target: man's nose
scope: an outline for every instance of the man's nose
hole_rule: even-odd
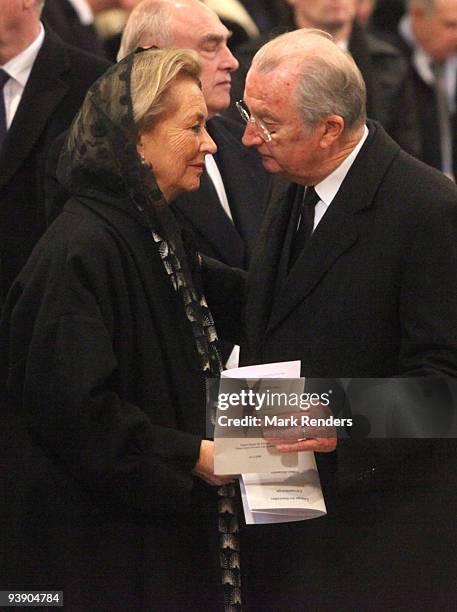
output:
[[[252,121],[246,123],[244,134],[243,133],[242,142],[246,147],[250,147],[259,146],[263,143],[263,140]]]
[[[223,57],[223,68],[232,72],[237,70],[239,66],[239,62],[238,61],[227,46],[225,46],[223,52],[224,56]]]

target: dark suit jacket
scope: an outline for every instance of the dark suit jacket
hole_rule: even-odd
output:
[[[80,22],[79,17],[73,6],[69,0],[46,0],[42,15],[43,20],[62,40],[87,52],[93,53],[101,57],[105,57],[104,47],[93,25],[84,25]]]
[[[254,363],[301,359],[304,377],[404,377],[438,373],[457,377],[457,187],[440,173],[409,156],[393,142],[379,125],[369,122],[369,136],[332,203],[288,277],[283,273],[292,203],[300,187],[294,184],[268,208],[247,281],[245,362]],[[297,561],[287,584],[288,601],[300,602],[300,584],[311,610],[374,610],[427,609],[425,594],[442,602],[451,596],[452,573],[457,569],[452,552],[435,558],[432,550],[452,551],[456,543],[452,517],[457,499],[454,482],[457,463],[455,441],[392,440],[356,442],[340,440],[336,457],[318,455],[319,466],[328,496],[330,516],[303,527],[302,544],[311,554]],[[209,262],[204,280],[227,285],[229,296],[242,295],[243,277]],[[240,315],[233,298],[228,310],[222,289],[214,293],[207,282],[206,293],[218,327],[228,312]],[[310,584],[306,572],[300,576],[298,565],[322,567]],[[417,574],[430,561],[430,575],[418,586]],[[373,412],[379,408],[374,398]]]
[[[47,29],[44,42],[35,62],[19,106],[0,153],[0,304],[15,277],[25,263],[35,243],[45,228],[43,179],[46,154],[51,143],[60,133],[68,128],[82,101],[88,88],[109,66],[106,61],[64,44],[59,37]]]
[[[358,24],[354,22],[349,42],[349,51],[361,72],[366,84],[367,92],[367,113],[370,118],[379,121],[392,138],[407,152],[418,157],[421,153],[417,107],[408,66],[400,52],[394,47],[374,35],[363,30]]]
[[[419,124],[419,131],[422,153],[420,157],[424,162],[441,170],[441,157],[440,134],[437,104],[436,96],[434,88],[426,83],[419,74],[411,61],[413,49],[400,36],[386,33],[384,38],[390,43],[397,46],[407,59],[410,65],[411,78],[416,102]],[[453,157],[454,175],[457,176],[457,112],[451,118],[451,123],[453,131]]]
[[[278,194],[268,209],[250,268],[246,308],[247,360],[254,362],[301,358],[305,376],[365,377],[422,374],[434,370],[453,375],[457,373],[455,342],[457,338],[457,291],[455,233],[457,218],[457,190],[454,184],[434,170],[403,152],[376,122],[369,122],[370,134],[335,198],[289,276],[284,275],[284,255],[292,204],[299,186],[293,184]]]

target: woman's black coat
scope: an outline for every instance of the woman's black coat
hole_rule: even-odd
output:
[[[2,505],[2,589],[64,590],[64,610],[94,611],[220,609],[217,543],[217,493],[190,473],[198,457],[201,437],[205,435],[205,383],[189,321],[165,271],[152,237],[140,214],[113,200],[112,206],[74,198],[40,241],[10,293],[3,318],[2,337],[2,373],[7,378],[8,396],[4,403],[2,482],[6,495]]]

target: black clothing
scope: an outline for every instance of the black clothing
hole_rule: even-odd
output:
[[[411,78],[417,110],[419,134],[421,145],[421,152],[420,159],[426,163],[441,170],[442,167],[438,102],[435,87],[425,82],[417,71],[411,59],[413,50],[399,34],[394,35],[386,34],[385,39],[391,44],[396,46],[407,59],[410,65]],[[457,112],[450,115],[453,157],[453,166],[454,176],[457,176]]]
[[[283,263],[287,255],[286,236],[295,195],[301,187],[292,183],[268,208],[248,277],[209,261],[204,272],[205,291],[220,334],[234,335],[245,289],[245,342],[241,349],[246,364],[301,359],[303,376],[331,378],[393,377],[393,389],[402,389],[403,378],[439,375],[453,392],[455,414],[457,366],[457,187],[440,173],[403,152],[380,126],[368,121],[370,134],[308,244],[289,275]],[[289,539],[294,566],[283,572],[282,591],[288,595],[284,610],[300,609],[304,599],[310,610],[330,611],[339,610],[430,610],[436,603],[450,611],[454,589],[452,577],[457,570],[454,518],[457,496],[455,481],[457,452],[455,440],[340,440],[334,457],[316,454],[330,515],[290,529]],[[277,547],[273,531],[263,537],[264,548]],[[258,600],[258,610],[272,610],[267,593]],[[374,394],[369,405],[375,417],[381,408]],[[395,403],[389,417],[396,419]],[[284,562],[278,558],[276,571]],[[253,550],[244,546],[246,555]],[[226,321],[231,314],[236,321]]]
[[[114,66],[92,87],[70,131],[59,166],[59,178],[72,197],[42,238],[9,293],[1,326],[0,374],[8,395],[2,411],[2,465],[8,466],[1,474],[7,495],[2,518],[2,540],[7,545],[0,573],[8,588],[43,589],[53,585],[64,590],[66,611],[185,610],[191,600],[195,609],[223,609],[218,547],[217,491],[190,473],[199,456],[200,440],[205,434],[205,377],[216,370],[211,366],[212,338],[204,310],[195,251],[181,242],[181,233],[148,168],[140,163],[130,97],[131,56]]]
[[[79,108],[89,87],[109,66],[107,62],[66,44],[50,30],[46,30],[44,42],[37,56],[17,110],[0,153],[0,305],[12,282],[27,260],[33,247],[45,229],[44,170],[48,149],[55,138],[68,127]]]
[[[381,36],[384,34],[396,34],[399,21],[404,14],[406,9],[406,4],[405,0],[377,0],[368,27]]]
[[[45,24],[49,26],[66,43],[101,57],[107,58],[101,41],[93,25],[85,25],[81,23],[78,15],[71,3],[67,0],[46,0],[42,13],[42,18]]]
[[[270,191],[271,180],[263,167],[257,152],[243,146],[241,140],[243,129],[240,123],[217,115],[208,121],[207,128],[218,148],[214,158],[220,172],[233,218],[233,223],[223,209],[213,183],[207,171],[202,174],[199,190],[182,194],[172,203],[171,207],[179,223],[192,234],[198,251],[230,265],[247,269],[263,217]],[[52,221],[62,209],[63,205],[68,198],[68,194],[56,178],[56,167],[65,136],[61,135],[51,147],[46,166],[45,186],[47,221]],[[224,363],[233,349],[233,345],[226,342],[219,342]]]

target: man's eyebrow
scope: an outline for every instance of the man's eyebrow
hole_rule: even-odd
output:
[[[275,123],[279,123],[280,119],[269,111],[270,110],[266,108],[256,113],[253,113],[257,118],[263,120],[261,121],[266,121]]]
[[[203,45],[209,43],[216,43],[218,44],[223,42],[226,40],[226,36],[215,34],[208,34],[200,39],[200,44]]]

